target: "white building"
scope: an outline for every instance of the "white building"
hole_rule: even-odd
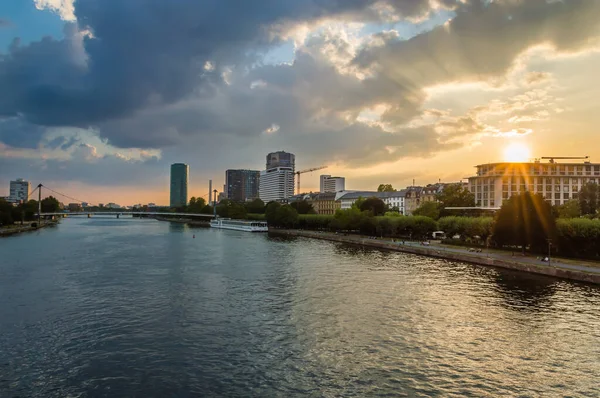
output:
[[[355,202],[360,198],[367,199],[373,197],[379,198],[387,205],[391,208],[397,207],[401,214],[405,214],[406,209],[405,206],[405,202],[406,190],[400,190],[402,191],[390,192],[358,191],[352,192],[344,192],[335,198],[341,202],[341,209],[344,210],[350,209]]]
[[[512,196],[527,191],[537,194],[542,194],[551,205],[561,205],[567,201],[578,197],[578,193],[584,185],[590,182],[600,183],[600,164],[593,164],[589,162],[577,163],[556,163],[552,158],[549,163],[542,163],[538,161],[531,163],[494,163],[477,165],[477,175],[469,178],[469,189],[475,196],[476,206],[491,209],[499,209],[503,202]]]
[[[294,184],[295,178],[294,169],[290,167],[276,167],[274,168],[265,170],[260,172],[259,189],[259,196],[262,201],[266,203],[273,201],[277,201],[284,202],[294,195]]]
[[[14,181],[10,181],[10,186],[9,201],[15,203],[23,202],[27,201],[29,193],[30,186],[29,182],[22,179],[23,178],[19,178]]]
[[[320,192],[323,193],[331,192],[333,193],[343,191],[345,190],[345,177],[333,177],[330,175],[320,175]]]

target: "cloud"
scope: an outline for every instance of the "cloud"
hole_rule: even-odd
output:
[[[69,21],[75,21],[74,8],[74,0],[34,0],[34,3],[37,9],[43,10],[44,9],[48,9],[56,13],[64,20]]]
[[[425,157],[456,149],[482,135],[533,130],[528,124],[548,117],[547,107],[558,108],[556,99],[543,88],[557,77],[539,69],[522,77],[527,89],[511,97],[488,101],[461,114],[441,107],[428,107],[432,86],[461,82],[502,82],[520,55],[535,45],[552,46],[558,53],[584,50],[598,34],[600,3],[592,0],[464,1],[395,0],[297,1],[292,0],[239,2],[220,0],[195,1],[79,0],[75,2],[38,0],[37,6],[58,11],[67,21],[64,39],[47,38],[26,46],[15,40],[0,62],[0,131],[0,141],[14,148],[34,148],[50,128],[68,126],[91,132],[115,147],[163,150],[165,159],[183,161],[198,155],[216,165],[243,160],[269,150],[285,148],[303,154],[303,161],[319,164],[338,161],[350,167],[392,162],[405,157]],[[378,23],[383,19],[420,20],[439,8],[454,11],[451,21],[404,41],[399,32]],[[90,153],[89,143],[65,136],[49,142],[56,150],[76,151],[78,158],[69,160],[75,164],[90,161],[136,168],[138,164]],[[263,55],[302,29],[309,30],[294,42],[294,59],[276,65],[263,63]],[[241,148],[254,154],[231,154]],[[380,31],[368,35],[375,25]],[[68,17],[69,6],[75,18]]]

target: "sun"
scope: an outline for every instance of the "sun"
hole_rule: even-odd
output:
[[[530,149],[526,144],[519,142],[513,142],[504,149],[504,160],[507,162],[524,162],[528,161],[531,157]]]

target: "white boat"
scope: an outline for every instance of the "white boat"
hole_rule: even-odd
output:
[[[227,218],[216,218],[218,219],[211,220],[210,224],[212,228],[228,229],[233,230],[243,231],[250,232],[268,232],[267,222],[261,221],[234,220]]]

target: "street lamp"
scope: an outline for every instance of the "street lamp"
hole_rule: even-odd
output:
[[[217,215],[216,209],[217,201],[217,192],[219,192],[215,189],[214,191],[213,189],[213,194],[214,200],[213,199],[214,214],[215,219]]]
[[[547,240],[548,242],[548,263],[550,266],[551,260],[551,252],[552,240],[548,238]]]

